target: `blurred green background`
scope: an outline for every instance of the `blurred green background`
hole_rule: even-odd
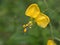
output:
[[[60,45],[60,0],[0,0],[0,45],[47,45],[47,42],[48,40],[53,38],[57,45]],[[27,7],[31,4],[34,4],[32,3],[37,3],[41,11],[42,12],[47,15],[48,15],[51,21],[49,25],[44,29],[40,27],[35,23],[34,24],[31,29],[29,29],[27,33],[24,33],[23,31],[24,27],[23,29],[22,25],[27,23],[30,19],[29,17],[25,16],[25,11]],[[47,10],[47,11],[44,10],[48,9]]]

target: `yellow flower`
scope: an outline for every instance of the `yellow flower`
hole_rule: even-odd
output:
[[[28,16],[34,18],[35,18],[40,14],[40,10],[37,4],[33,4],[31,5],[27,8],[25,13],[27,17]]]
[[[56,43],[52,40],[48,40],[47,45],[56,45]]]
[[[35,21],[37,24],[38,25],[42,27],[43,28],[47,27],[47,25],[48,25],[50,21],[49,17],[41,12],[40,11],[40,10],[37,4],[31,4],[27,9],[25,13],[25,15],[35,19]]]

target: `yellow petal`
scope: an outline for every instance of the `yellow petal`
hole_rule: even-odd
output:
[[[52,40],[48,40],[47,45],[56,45],[56,43]]]
[[[27,30],[26,28],[22,31],[24,31],[24,33],[28,31]]]
[[[35,19],[35,20],[37,24],[38,25],[42,27],[43,28],[47,27],[47,25],[48,25],[50,21],[49,17],[42,13]]]
[[[31,4],[26,10],[25,15],[30,17],[35,18],[40,14],[40,10],[37,4]]]

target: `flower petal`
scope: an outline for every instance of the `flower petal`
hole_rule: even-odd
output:
[[[38,25],[42,27],[43,28],[47,27],[47,25],[48,25],[50,21],[49,17],[42,13],[35,19],[35,20],[37,24]]]
[[[37,4],[31,4],[27,9],[25,13],[25,15],[30,17],[35,18],[40,14],[40,10]]]
[[[56,43],[52,40],[48,40],[47,45],[56,45]]]

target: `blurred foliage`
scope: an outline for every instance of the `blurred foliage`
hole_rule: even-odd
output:
[[[52,35],[53,37],[53,38],[55,41],[57,45],[60,45],[60,0],[0,0],[0,45],[46,45],[48,40],[48,39],[52,39]],[[33,3],[37,3],[38,4],[41,11],[45,14],[49,16],[51,20],[50,24],[47,26],[48,27],[44,29],[40,27],[35,23],[34,24],[31,29],[30,28],[26,34],[25,32],[24,34],[22,25],[27,23],[30,19],[29,17],[25,16],[25,11],[27,7],[31,4]],[[47,10],[47,11],[44,10],[48,9]]]

